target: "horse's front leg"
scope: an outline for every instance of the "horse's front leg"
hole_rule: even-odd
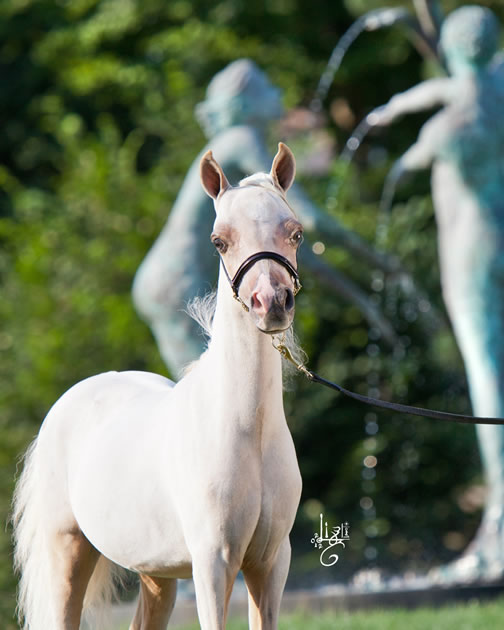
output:
[[[231,558],[229,553],[222,549],[210,550],[201,549],[193,555],[193,578],[195,589],[198,616],[202,630],[224,630],[226,622],[229,601],[235,579],[239,569],[239,560]]]
[[[287,536],[280,546],[276,557],[272,563],[243,569],[249,596],[249,630],[277,630],[281,601],[290,565],[291,549],[289,538]]]

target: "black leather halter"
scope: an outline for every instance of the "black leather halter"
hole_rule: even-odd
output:
[[[230,277],[221,255],[221,262],[226,276],[230,284],[233,293],[233,297],[238,301],[247,312],[249,308],[239,296],[239,288],[245,275],[255,263],[262,259],[271,259],[283,266],[289,273],[293,281],[294,288],[293,291],[295,297],[302,287],[297,269],[292,265],[288,259],[279,253],[268,251],[262,251],[251,255],[244,261],[241,264],[232,278]]]

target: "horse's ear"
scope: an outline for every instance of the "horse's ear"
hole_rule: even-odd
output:
[[[294,156],[291,150],[284,144],[281,141],[278,146],[278,151],[275,157],[271,168],[270,175],[275,183],[283,192],[287,192],[294,180],[296,171],[296,165]]]
[[[200,176],[203,187],[209,196],[216,200],[220,193],[227,189],[230,185],[221,167],[213,157],[212,153],[209,149],[203,156],[200,163]]]

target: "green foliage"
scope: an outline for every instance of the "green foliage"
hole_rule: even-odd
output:
[[[0,137],[0,451],[0,513],[7,517],[17,458],[34,434],[51,404],[73,383],[99,371],[128,369],[165,370],[150,333],[132,309],[130,287],[134,273],[164,223],[188,167],[205,141],[192,113],[212,75],[240,55],[254,58],[284,91],[287,107],[309,102],[334,44],[366,3],[289,0],[266,2],[183,0],[5,0],[0,5],[0,62],[3,122]],[[310,575],[319,580],[340,579],[374,560],[379,565],[424,567],[454,553],[443,546],[443,534],[455,531],[468,541],[476,526],[479,513],[462,514],[455,498],[479,475],[473,429],[436,426],[433,422],[372,413],[298,379],[286,402],[304,478],[304,494],[294,534],[294,575]],[[403,191],[391,217],[387,247],[397,254],[428,297],[422,307],[346,252],[329,248],[324,256],[375,297],[400,333],[403,347],[394,351],[384,345],[356,308],[329,294],[307,276],[298,301],[298,332],[316,370],[364,393],[374,389],[391,399],[461,411],[469,410],[461,361],[447,327],[432,327],[423,309],[441,310],[433,221],[427,186]],[[422,77],[422,63],[400,29],[363,35],[349,52],[327,99],[346,97],[355,119]],[[362,167],[370,150],[385,144],[392,153],[403,151],[418,132],[418,118],[369,141],[359,154],[355,170],[343,176],[338,164],[333,177],[304,179],[303,185],[324,206],[329,183],[342,176],[333,211],[341,221],[373,241],[377,220],[377,202],[386,170],[384,163],[366,174]],[[345,519],[351,523],[352,544],[334,571],[322,571],[309,541],[321,509],[329,520]],[[0,530],[0,624],[9,627],[14,601],[8,534]],[[371,454],[378,458],[375,479],[363,479],[363,458]],[[329,130],[337,142],[348,136],[348,130],[328,121]],[[373,509],[363,510],[358,503],[364,496],[372,499]],[[377,434],[369,433],[376,419],[381,430]],[[276,129],[272,134],[272,147],[279,140]]]

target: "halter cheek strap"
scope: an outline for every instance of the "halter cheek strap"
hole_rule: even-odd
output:
[[[226,276],[230,284],[233,293],[233,297],[241,304],[244,309],[248,312],[249,308],[239,295],[239,288],[245,275],[255,263],[262,259],[271,259],[283,266],[289,273],[293,281],[294,287],[294,297],[299,292],[302,287],[300,281],[298,272],[288,259],[282,255],[275,252],[267,251],[262,251],[251,255],[244,261],[241,264],[232,278],[230,277],[221,255],[222,265]]]

